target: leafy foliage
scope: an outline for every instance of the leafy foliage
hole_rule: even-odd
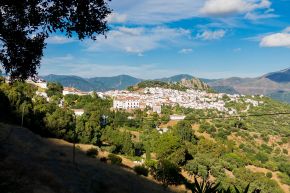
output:
[[[0,60],[7,74],[11,75],[12,79],[19,79],[24,80],[31,76],[34,76],[37,72],[45,45],[45,39],[49,37],[50,34],[57,31],[64,32],[67,37],[71,37],[75,32],[80,40],[88,37],[95,39],[97,34],[104,34],[108,29],[106,21],[106,17],[111,12],[107,5],[106,1],[100,0],[70,1],[60,0],[62,1],[51,0],[47,1],[35,0],[25,0],[21,1],[15,0],[4,0],[0,2],[1,13],[0,16],[0,37],[1,43],[0,56]]]
[[[145,166],[139,165],[137,166],[136,166],[132,169],[137,173],[135,174],[146,176],[148,176],[149,171]]]
[[[174,164],[167,160],[161,160],[157,165],[157,167],[153,169],[153,175],[156,180],[161,181],[164,186],[166,187],[169,185],[174,185],[181,184],[183,179],[183,178],[179,172],[180,172],[180,169]]]
[[[111,111],[112,101],[108,99],[101,99],[95,94],[84,96],[68,95],[64,97],[60,94],[53,94],[50,98],[57,98],[57,100],[47,100],[35,94],[36,88],[32,85],[16,82],[10,85],[0,81],[0,107],[8,110],[4,113],[0,112],[1,120],[20,124],[22,112],[24,116],[24,125],[45,136],[61,138],[78,142],[94,144],[115,154],[121,154],[139,160],[146,154],[146,166],[154,177],[165,185],[184,183],[189,187],[191,186],[180,175],[181,169],[198,178],[205,180],[209,177],[214,177],[219,185],[217,191],[233,192],[237,190],[242,191],[250,182],[251,185],[248,192],[252,192],[257,188],[266,192],[277,193],[282,192],[276,182],[270,178],[270,174],[254,173],[247,169],[249,166],[266,168],[273,172],[277,172],[282,183],[289,184],[289,157],[284,147],[289,141],[289,126],[287,117],[280,115],[269,117],[246,117],[242,119],[229,119],[199,120],[198,117],[213,116],[221,116],[220,112],[213,110],[196,110],[188,109],[178,106],[173,107],[167,106],[162,106],[162,115],[154,114],[147,114],[146,111],[136,110],[130,112],[120,111]],[[289,105],[278,103],[263,97],[263,105],[249,108],[249,113],[272,112],[280,111],[285,112],[289,110]],[[186,119],[172,126],[168,126],[168,132],[161,134],[156,130],[156,126],[161,124],[163,115],[167,116],[174,113],[181,113],[186,115]],[[81,108],[85,111],[84,115],[75,118],[70,108]],[[117,155],[109,155],[112,162],[120,163],[120,159],[115,157]],[[56,101],[64,99],[64,105],[61,109]],[[136,172],[145,174],[145,170],[138,168]],[[239,108],[246,109],[242,101]],[[199,185],[206,188],[206,183]]]
[[[114,154],[110,154],[109,153],[108,158],[111,162],[112,164],[119,165],[122,163],[122,158]]]
[[[87,150],[86,155],[90,157],[94,157],[93,158],[97,156],[98,154],[98,150],[95,148],[91,148]]]
[[[48,83],[48,87],[47,85],[48,88],[46,92],[47,92],[48,97],[55,96],[60,96],[62,95],[63,87],[62,85],[58,83],[55,83],[51,82],[53,83]]]

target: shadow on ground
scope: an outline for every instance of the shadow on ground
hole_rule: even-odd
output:
[[[0,188],[1,192],[25,193],[29,192],[34,193],[143,193],[172,192],[168,189],[165,190],[161,185],[139,176],[123,168],[116,166],[103,163],[95,159],[87,157],[84,153],[78,150],[76,154],[76,159],[77,167],[72,162],[72,151],[71,144],[63,144],[57,143],[52,140],[42,138],[26,129],[15,126],[0,124]],[[10,137],[6,140],[3,140],[8,136]],[[12,128],[11,136],[9,135]]]

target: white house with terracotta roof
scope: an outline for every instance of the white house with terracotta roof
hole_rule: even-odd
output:
[[[64,87],[63,90],[63,94],[64,96],[70,94],[74,94],[75,95],[79,93],[80,91],[75,88],[71,87]]]

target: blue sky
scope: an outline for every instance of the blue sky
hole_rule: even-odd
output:
[[[190,74],[197,77],[210,78],[222,78],[235,76],[246,77],[255,77],[269,72],[281,70],[290,67],[290,0],[154,0],[113,0],[108,4],[114,11],[108,18],[110,30],[107,34],[107,39],[100,35],[96,41],[89,40],[79,41],[73,38],[68,39],[59,33],[51,35],[47,42],[47,46],[39,73],[41,75],[53,74],[76,75],[84,77],[107,76],[126,74],[141,78],[157,78],[180,74]]]

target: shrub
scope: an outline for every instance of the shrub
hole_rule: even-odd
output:
[[[260,163],[264,163],[267,162],[269,158],[268,159],[268,155],[262,152],[260,152],[256,154],[256,159],[260,161],[262,162]]]
[[[91,148],[86,151],[86,155],[90,157],[96,157],[98,155],[98,151],[97,148]]]
[[[281,182],[285,184],[290,185],[290,176],[286,175],[288,174],[282,173],[278,173],[278,177],[280,178]]]
[[[267,172],[266,175],[266,177],[271,178],[272,178],[272,172]]]
[[[158,162],[153,160],[146,160],[145,163],[146,166],[151,170],[157,167]]]
[[[286,137],[282,138],[281,140],[283,144],[288,143],[288,140],[290,140]]]
[[[208,170],[206,166],[200,165],[198,165],[198,175],[204,179],[207,179],[209,174],[208,175]]]
[[[159,181],[166,187],[169,185],[177,185],[181,184],[183,180],[183,176],[180,173],[180,168],[176,165],[167,160],[160,160],[153,174],[154,178]]]
[[[101,156],[100,161],[106,163],[107,162],[107,158],[106,157],[102,157]]]
[[[274,171],[278,170],[278,164],[277,166],[278,163],[277,162],[269,161],[265,163],[264,166],[268,169]]]
[[[289,177],[290,175],[290,163],[281,163],[278,167],[278,168],[280,171],[286,173]]]
[[[278,146],[274,151],[275,154],[278,155],[281,153],[281,150]]]
[[[262,136],[263,141],[267,143],[268,143],[269,139],[269,137],[267,136]]]
[[[109,153],[108,158],[111,162],[113,164],[120,165],[122,162],[122,158],[114,154],[110,154]]]
[[[140,166],[136,166],[133,168],[137,175],[139,175],[148,176],[149,170],[144,166],[138,165]]]

